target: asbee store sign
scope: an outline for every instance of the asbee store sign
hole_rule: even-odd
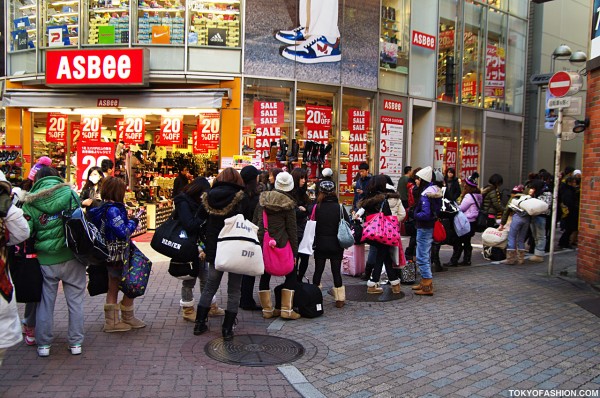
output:
[[[80,50],[56,50],[46,52],[46,85],[51,86],[112,86],[116,85],[139,86],[146,85],[149,67],[148,50],[140,48],[132,49],[102,49]]]

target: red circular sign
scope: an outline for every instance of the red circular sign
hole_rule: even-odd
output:
[[[562,97],[566,95],[569,91],[571,87],[571,76],[566,72],[561,71],[554,74],[550,79],[548,85],[548,89],[551,95],[555,97]]]

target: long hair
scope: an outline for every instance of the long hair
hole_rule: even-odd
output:
[[[94,186],[94,185],[90,180],[90,176],[93,171],[97,172],[100,178],[98,182],[98,187],[101,187],[103,180],[104,176],[101,167],[100,167],[94,166],[96,167],[91,167],[88,172],[88,176],[85,184],[83,188],[85,190],[90,188]]]
[[[244,187],[244,183],[242,178],[238,171],[231,167],[229,167],[221,171],[216,178],[216,182],[225,182],[235,184],[241,186],[239,187]]]
[[[202,194],[210,189],[210,184],[205,177],[197,177],[189,184],[184,187],[181,192],[186,194],[194,200],[195,202],[200,203]]]
[[[293,177],[294,187],[291,192],[291,193],[294,198],[299,203],[304,203],[308,202],[307,187],[307,178],[308,174],[306,169],[298,168],[294,168],[291,173],[292,179]],[[304,186],[300,187],[300,179],[304,178],[305,182]]]
[[[382,193],[386,192],[386,188],[387,180],[386,176],[381,174],[380,174],[373,176],[369,181],[369,182],[367,186],[367,194],[373,194],[378,192]]]

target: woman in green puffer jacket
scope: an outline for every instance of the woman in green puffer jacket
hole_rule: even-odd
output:
[[[62,212],[74,209],[80,206],[79,196],[58,175],[57,170],[43,165],[35,175],[35,182],[32,188],[25,197],[22,209],[28,222],[31,234],[35,241],[35,248],[43,276],[42,299],[37,309],[36,322],[36,338],[38,345],[38,356],[43,357],[49,356],[53,337],[53,313],[58,290],[58,285],[61,280],[69,312],[69,318],[68,341],[70,350],[73,355],[81,354],[81,346],[84,336],[84,309],[83,304],[86,281],[85,266],[78,261],[66,244],[63,226]]]

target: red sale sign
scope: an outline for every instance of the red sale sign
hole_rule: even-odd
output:
[[[307,140],[315,141],[320,143],[327,144],[329,140],[329,136],[331,129],[332,108],[326,106],[306,105],[305,112],[305,121],[304,125],[305,131],[305,135]]]
[[[125,115],[123,119],[117,122],[121,122],[121,138],[124,143],[129,144],[143,144],[145,140],[145,135],[146,131],[145,126],[145,117],[141,116],[133,116]],[[119,123],[117,123],[117,128],[119,128]]]
[[[485,92],[486,97],[490,97],[503,98],[504,96],[506,70],[505,61],[505,50],[503,48],[488,44],[486,54],[486,69]]]
[[[254,101],[254,122],[255,126],[278,126],[284,123],[284,103],[280,101],[276,102]]]
[[[445,146],[444,165],[444,171],[454,167],[455,171],[457,167],[457,162],[458,142],[446,142]]]
[[[367,133],[370,123],[370,112],[368,111],[357,109],[349,109],[348,122],[349,134],[349,161],[347,171],[347,184],[351,185],[353,181],[353,177],[357,174],[360,163],[367,162]]]
[[[96,115],[90,116],[86,115],[82,115],[80,120],[81,138],[81,142],[100,142],[101,138],[102,116]]]
[[[479,144],[462,144],[461,149],[461,165],[460,178],[464,179],[470,176],[473,172],[477,171],[478,167],[479,159]]]
[[[178,115],[176,116],[161,116],[160,137],[159,142],[155,143],[162,146],[175,145],[179,145],[183,143],[183,115]]]
[[[205,113],[199,115],[197,130],[195,131],[193,136],[194,148],[195,153],[208,153],[208,151],[217,149],[219,144],[220,130],[220,117],[219,113]]]
[[[47,115],[46,132],[46,141],[49,142],[66,143],[68,116],[68,115],[57,113],[50,113]]]
[[[75,146],[80,139],[81,133],[80,127],[80,123],[76,122],[71,122],[70,127],[70,133],[71,147]]]
[[[114,160],[114,156],[115,144],[103,142],[99,143],[83,143],[83,142],[78,145],[77,152],[77,185],[79,189],[82,189],[84,184],[87,180],[89,170],[93,167],[101,167],[102,160],[107,159]]]

